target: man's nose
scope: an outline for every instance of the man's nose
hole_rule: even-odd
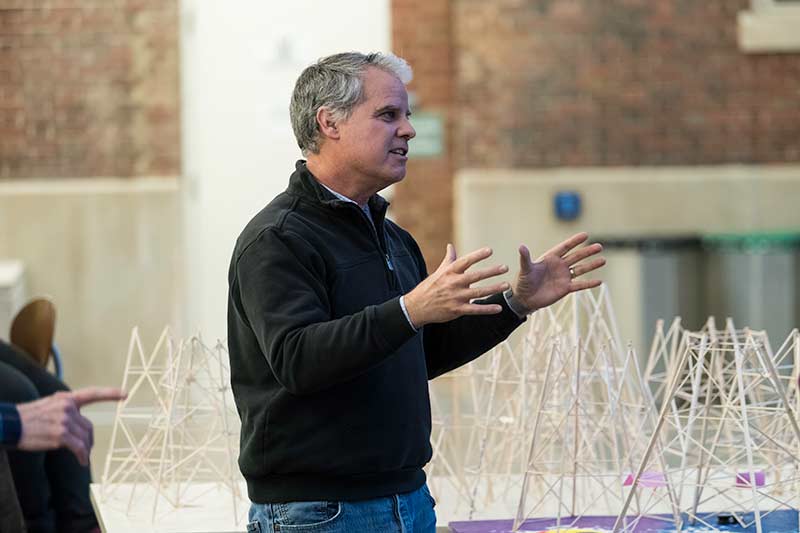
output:
[[[412,125],[410,119],[406,118],[398,131],[398,136],[406,138],[410,140],[416,136],[416,132]]]

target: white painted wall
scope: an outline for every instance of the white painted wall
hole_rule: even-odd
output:
[[[183,0],[181,20],[182,113],[184,192],[183,196],[186,269],[183,333],[202,331],[207,338],[226,336],[227,269],[235,239],[248,220],[275,195],[284,190],[295,161],[300,157],[289,123],[288,106],[294,82],[303,68],[321,56],[342,51],[388,50],[390,46],[389,0],[340,0],[332,3],[315,0],[237,0],[231,3],[212,0]]]

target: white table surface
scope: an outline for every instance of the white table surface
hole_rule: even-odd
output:
[[[219,484],[209,483],[194,483],[186,491],[185,505],[176,509],[164,498],[160,496],[153,521],[153,510],[155,491],[141,483],[134,488],[134,484],[118,484],[110,488],[94,482],[90,487],[91,500],[104,533],[242,533],[246,531],[249,504],[245,484],[241,483],[241,496],[237,500],[235,513],[233,498],[230,491]],[[129,501],[134,503],[128,512]]]

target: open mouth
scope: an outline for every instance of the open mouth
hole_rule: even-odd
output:
[[[389,151],[391,153],[405,157],[407,156],[408,150],[404,148],[397,148]]]

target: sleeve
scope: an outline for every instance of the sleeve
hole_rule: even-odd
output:
[[[14,404],[8,403],[0,403],[0,446],[10,448],[14,447],[18,444],[21,437],[21,423],[18,410]]]
[[[468,363],[486,352],[504,340],[520,325],[525,322],[526,318],[520,318],[509,307],[501,292],[473,303],[482,304],[499,304],[504,309],[497,315],[468,315],[445,323],[425,325],[423,335],[428,376],[432,379]]]
[[[432,379],[468,363],[486,352],[504,340],[520,325],[525,322],[526,317],[521,317],[512,311],[502,293],[473,302],[479,304],[499,304],[504,309],[497,315],[467,315],[445,323],[428,324],[422,328],[428,378]],[[414,253],[420,272],[420,279],[425,279],[428,275],[423,256],[416,242],[408,235],[407,241]]]
[[[369,306],[357,313],[332,320],[328,289],[326,263],[318,250],[300,236],[268,228],[242,253],[235,265],[234,285],[240,304],[234,309],[251,329],[277,380],[289,391],[295,394],[310,394],[358,376],[381,362],[416,334],[404,316],[398,297],[378,305]]]

